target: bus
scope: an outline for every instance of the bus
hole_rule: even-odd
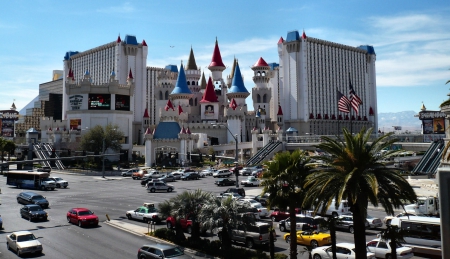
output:
[[[404,239],[407,245],[413,248],[414,253],[428,254],[432,255],[437,254],[437,255],[441,254],[441,231],[440,227],[441,223],[441,219],[432,217],[409,216],[403,216],[405,217],[393,218],[390,225],[398,226],[403,232]]]
[[[50,190],[54,190],[56,187],[56,183],[52,180],[48,179],[50,174],[47,172],[22,171],[21,171],[9,171],[7,175],[7,185],[15,186],[20,189],[24,188],[25,189],[33,189]]]

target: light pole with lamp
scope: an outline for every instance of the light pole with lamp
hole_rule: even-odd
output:
[[[105,138],[103,138],[102,145],[102,178],[105,178],[105,155],[104,157],[105,153]]]
[[[236,178],[236,187],[239,187],[239,181],[238,179],[239,175],[239,171],[237,170],[238,162],[238,134],[233,135],[233,134],[227,126],[226,124],[211,123],[211,124],[213,127],[218,126],[218,127],[223,126],[225,127],[234,139],[235,141],[235,163],[234,161],[235,167],[235,173],[234,171]]]

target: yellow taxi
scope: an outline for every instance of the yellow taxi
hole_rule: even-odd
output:
[[[327,233],[320,232],[307,230],[308,231],[298,231],[296,232],[297,240],[297,244],[308,246],[315,248],[319,246],[330,245],[331,243],[331,235]],[[288,243],[290,243],[290,233],[288,233],[284,235],[284,240]]]

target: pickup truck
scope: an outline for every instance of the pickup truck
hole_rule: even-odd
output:
[[[178,221],[180,221],[181,226],[184,231],[190,234],[192,233],[192,221],[190,218],[186,219],[187,218],[182,218]],[[168,229],[171,229],[175,227],[176,222],[176,218],[173,216],[169,216],[166,220],[166,224]]]
[[[248,177],[246,180],[241,181],[241,185],[246,186],[259,186],[260,184],[260,180],[253,176]]]
[[[135,219],[144,221],[146,223],[150,222],[148,221],[154,222],[157,224],[161,222],[161,219],[157,209],[155,208],[154,204],[150,203],[144,203],[144,205],[134,210],[127,211],[126,214],[127,218],[131,220],[131,219]]]
[[[267,223],[260,222],[256,222],[253,224],[247,224],[249,225],[239,224],[236,229],[231,230],[231,240],[236,242],[240,242],[245,244],[247,248],[252,248],[256,245],[263,247],[269,246],[270,238],[270,228],[271,226]],[[217,236],[222,240],[222,232],[220,227]],[[275,242],[276,240],[275,236],[274,238]]]

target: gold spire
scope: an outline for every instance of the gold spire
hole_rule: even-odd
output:
[[[187,63],[186,70],[196,70],[198,69],[196,63],[193,51],[192,46],[191,47],[189,58]]]
[[[423,105],[423,101],[422,104],[421,111],[426,111],[426,108],[424,104]]]
[[[204,72],[202,72],[201,82],[200,85],[201,89],[206,89],[207,84],[204,74]]]

